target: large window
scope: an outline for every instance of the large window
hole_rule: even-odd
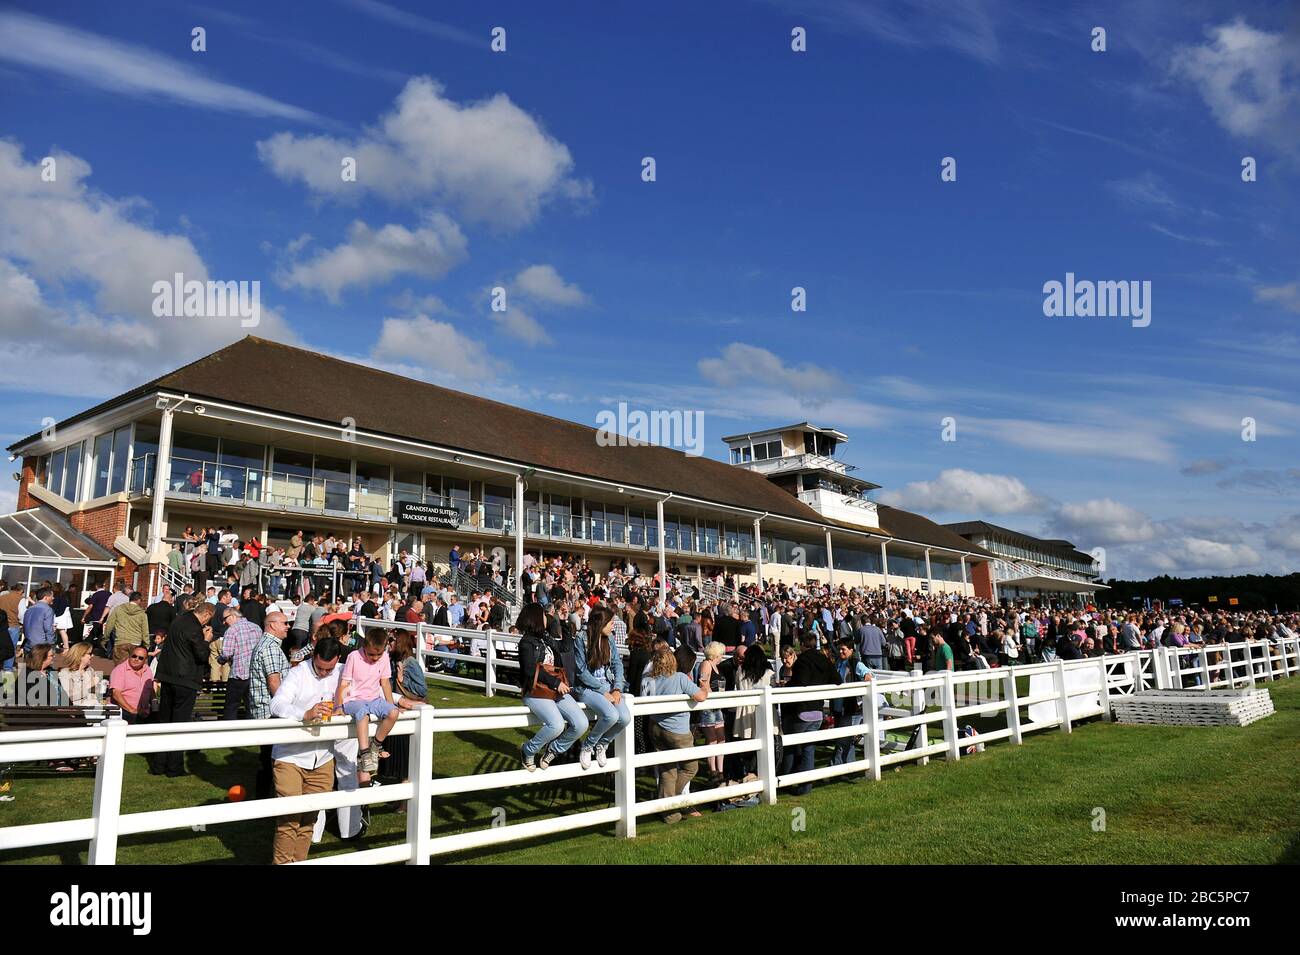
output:
[[[877,574],[881,573],[881,563],[879,549],[858,549],[836,545],[834,549],[835,568],[851,572],[872,573]]]
[[[571,518],[574,502],[569,496],[553,495],[548,495],[549,536],[554,537],[565,538],[569,536]]]
[[[390,490],[390,465],[356,461],[356,509],[359,514],[371,517],[386,517],[391,515]]]
[[[94,442],[94,483],[92,489],[92,498],[99,498],[111,493],[119,493],[125,489],[130,443],[130,425],[97,436]]]
[[[505,485],[500,486],[485,484],[483,488],[484,506],[484,518],[485,526],[490,529],[513,531],[513,497],[514,489]]]
[[[83,447],[82,442],[58,450],[50,455],[45,486],[51,491],[71,501],[80,501],[81,460]]]

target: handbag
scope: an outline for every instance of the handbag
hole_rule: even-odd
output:
[[[534,671],[532,686],[527,695],[534,698],[555,701],[559,699],[561,695],[558,690],[553,689],[540,681],[539,676],[543,671],[563,681],[564,675],[558,667],[539,662]]]

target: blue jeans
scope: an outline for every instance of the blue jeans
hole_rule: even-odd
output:
[[[810,743],[798,744],[786,743],[784,751],[782,774],[812,770],[815,763],[815,744]],[[818,730],[822,724],[822,718],[818,717],[815,721],[805,721],[795,715],[785,720],[784,733],[793,734]],[[802,783],[793,791],[797,795],[807,795],[811,790],[811,783]]]
[[[855,750],[855,737],[849,737],[837,741],[836,749],[831,761],[832,766],[857,761]],[[837,716],[836,726],[862,725],[864,716],[860,713],[849,717]]]
[[[865,655],[864,658],[865,665],[870,669],[885,669],[884,655]]]
[[[3,665],[3,670],[8,671],[14,670],[18,654],[17,646],[19,641],[20,631],[20,627],[14,626],[9,628],[10,638],[15,650],[15,656],[5,661]]]
[[[585,689],[580,702],[588,707],[597,718],[596,722],[585,742],[586,746],[593,748],[611,743],[617,738],[619,734],[631,721],[631,715],[627,705],[621,698],[617,706],[604,697],[599,691],[592,689]]]
[[[549,743],[552,751],[558,754],[565,753],[588,728],[589,723],[579,704],[567,694],[556,701],[524,696],[524,704],[542,723],[541,729],[522,746],[525,757],[536,757]]]

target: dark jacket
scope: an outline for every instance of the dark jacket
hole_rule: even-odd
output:
[[[712,637],[713,641],[721,643],[728,647],[733,647],[740,641],[740,623],[728,613],[721,616],[716,620]]]
[[[177,615],[177,610],[172,603],[161,599],[149,605],[146,609],[147,620],[150,633],[169,632],[172,623]]]
[[[197,690],[201,688],[209,657],[209,643],[204,638],[202,625],[193,612],[184,612],[176,618],[169,629],[167,638],[159,655],[156,677],[159,682]]]
[[[532,691],[534,674],[537,673],[541,682],[552,689],[558,689],[559,679],[543,670],[539,670],[537,666],[545,660],[545,649],[549,647],[553,656],[554,666],[562,668],[565,675],[565,682],[571,687],[577,684],[575,650],[573,640],[566,637],[558,641],[549,634],[525,633],[519,644],[522,695],[529,695]]]

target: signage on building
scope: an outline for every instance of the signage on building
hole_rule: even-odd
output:
[[[455,529],[460,526],[460,513],[454,506],[431,504],[409,501],[397,501],[395,509],[395,520],[400,523],[415,524],[432,527]]]
[[[1208,602],[1213,603],[1218,603],[1218,597],[1214,595],[1208,596]]]

